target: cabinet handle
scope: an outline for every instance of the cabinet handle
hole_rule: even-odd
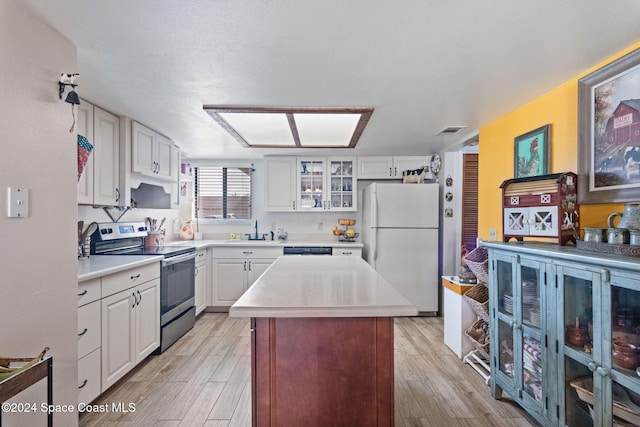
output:
[[[345,255],[350,255],[353,253],[351,252],[344,252],[343,250],[342,254]]]
[[[392,173],[392,169],[390,166],[389,171],[389,175],[390,177],[393,176]]]
[[[296,204],[295,200],[291,203],[293,203],[293,210],[296,210]]]
[[[603,377],[609,376],[610,375],[610,371],[600,366],[596,368],[596,373],[602,376]]]
[[[140,278],[141,274],[139,273],[136,275],[134,275],[130,276],[130,279],[133,280]]]
[[[139,297],[136,303],[136,305],[139,305],[141,301],[142,297],[141,296],[141,292],[140,294],[139,290],[136,291]]]
[[[254,253],[251,251],[243,251],[243,254],[248,255],[250,255]]]
[[[84,330],[82,332],[78,333],[78,336],[82,336],[86,334],[88,331],[87,327],[86,329],[85,327]]]
[[[243,271],[247,271],[247,261],[244,261],[243,264]]]
[[[85,387],[88,382],[88,381],[86,378],[80,386],[78,386],[78,389],[83,389],[81,388]]]
[[[398,166],[394,167],[394,176],[397,176],[397,167]]]
[[[132,309],[135,308],[136,302],[137,302],[136,299],[135,292],[132,292],[133,301],[132,305]]]
[[[115,187],[116,197],[115,201],[118,202],[120,199],[120,191],[117,187],[116,189]]]
[[[251,271],[251,261],[248,261],[248,271]]]
[[[195,266],[195,273],[194,277],[197,277],[199,272],[199,270],[197,266]]]
[[[83,292],[77,294],[79,298],[80,297],[86,295],[88,292],[89,291],[85,289]]]
[[[588,365],[588,369],[592,372],[596,372],[598,365],[593,362],[590,362]]]
[[[161,169],[161,167],[160,163],[157,163],[157,169],[156,173],[159,174]]]

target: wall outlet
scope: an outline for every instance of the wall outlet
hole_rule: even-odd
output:
[[[489,233],[489,241],[496,241],[497,239],[497,229],[495,228],[490,228]]]

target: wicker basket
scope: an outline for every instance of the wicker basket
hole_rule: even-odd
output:
[[[464,257],[465,263],[474,274],[478,280],[478,283],[488,283],[488,252],[486,248],[478,246],[470,252]]]
[[[480,319],[475,322],[468,328],[465,330],[465,334],[470,338],[476,349],[481,356],[487,360],[489,360],[489,354],[490,352],[489,347],[490,343],[489,336],[489,324],[482,319]]]
[[[488,287],[481,283],[479,283],[464,293],[464,297],[477,316],[486,322],[489,322],[489,312],[488,308],[489,304],[489,292]]]

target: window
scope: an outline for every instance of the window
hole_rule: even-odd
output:
[[[194,216],[200,220],[212,219],[218,220],[251,219],[251,195],[253,167],[208,167],[202,166],[195,168],[194,211]]]

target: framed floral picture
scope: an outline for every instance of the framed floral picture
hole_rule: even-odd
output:
[[[515,138],[514,157],[514,178],[520,178],[544,175],[549,173],[550,154],[550,123],[541,127],[526,133]]]
[[[614,203],[640,200],[640,48],[580,79],[578,85],[578,202],[582,204],[607,203]]]

